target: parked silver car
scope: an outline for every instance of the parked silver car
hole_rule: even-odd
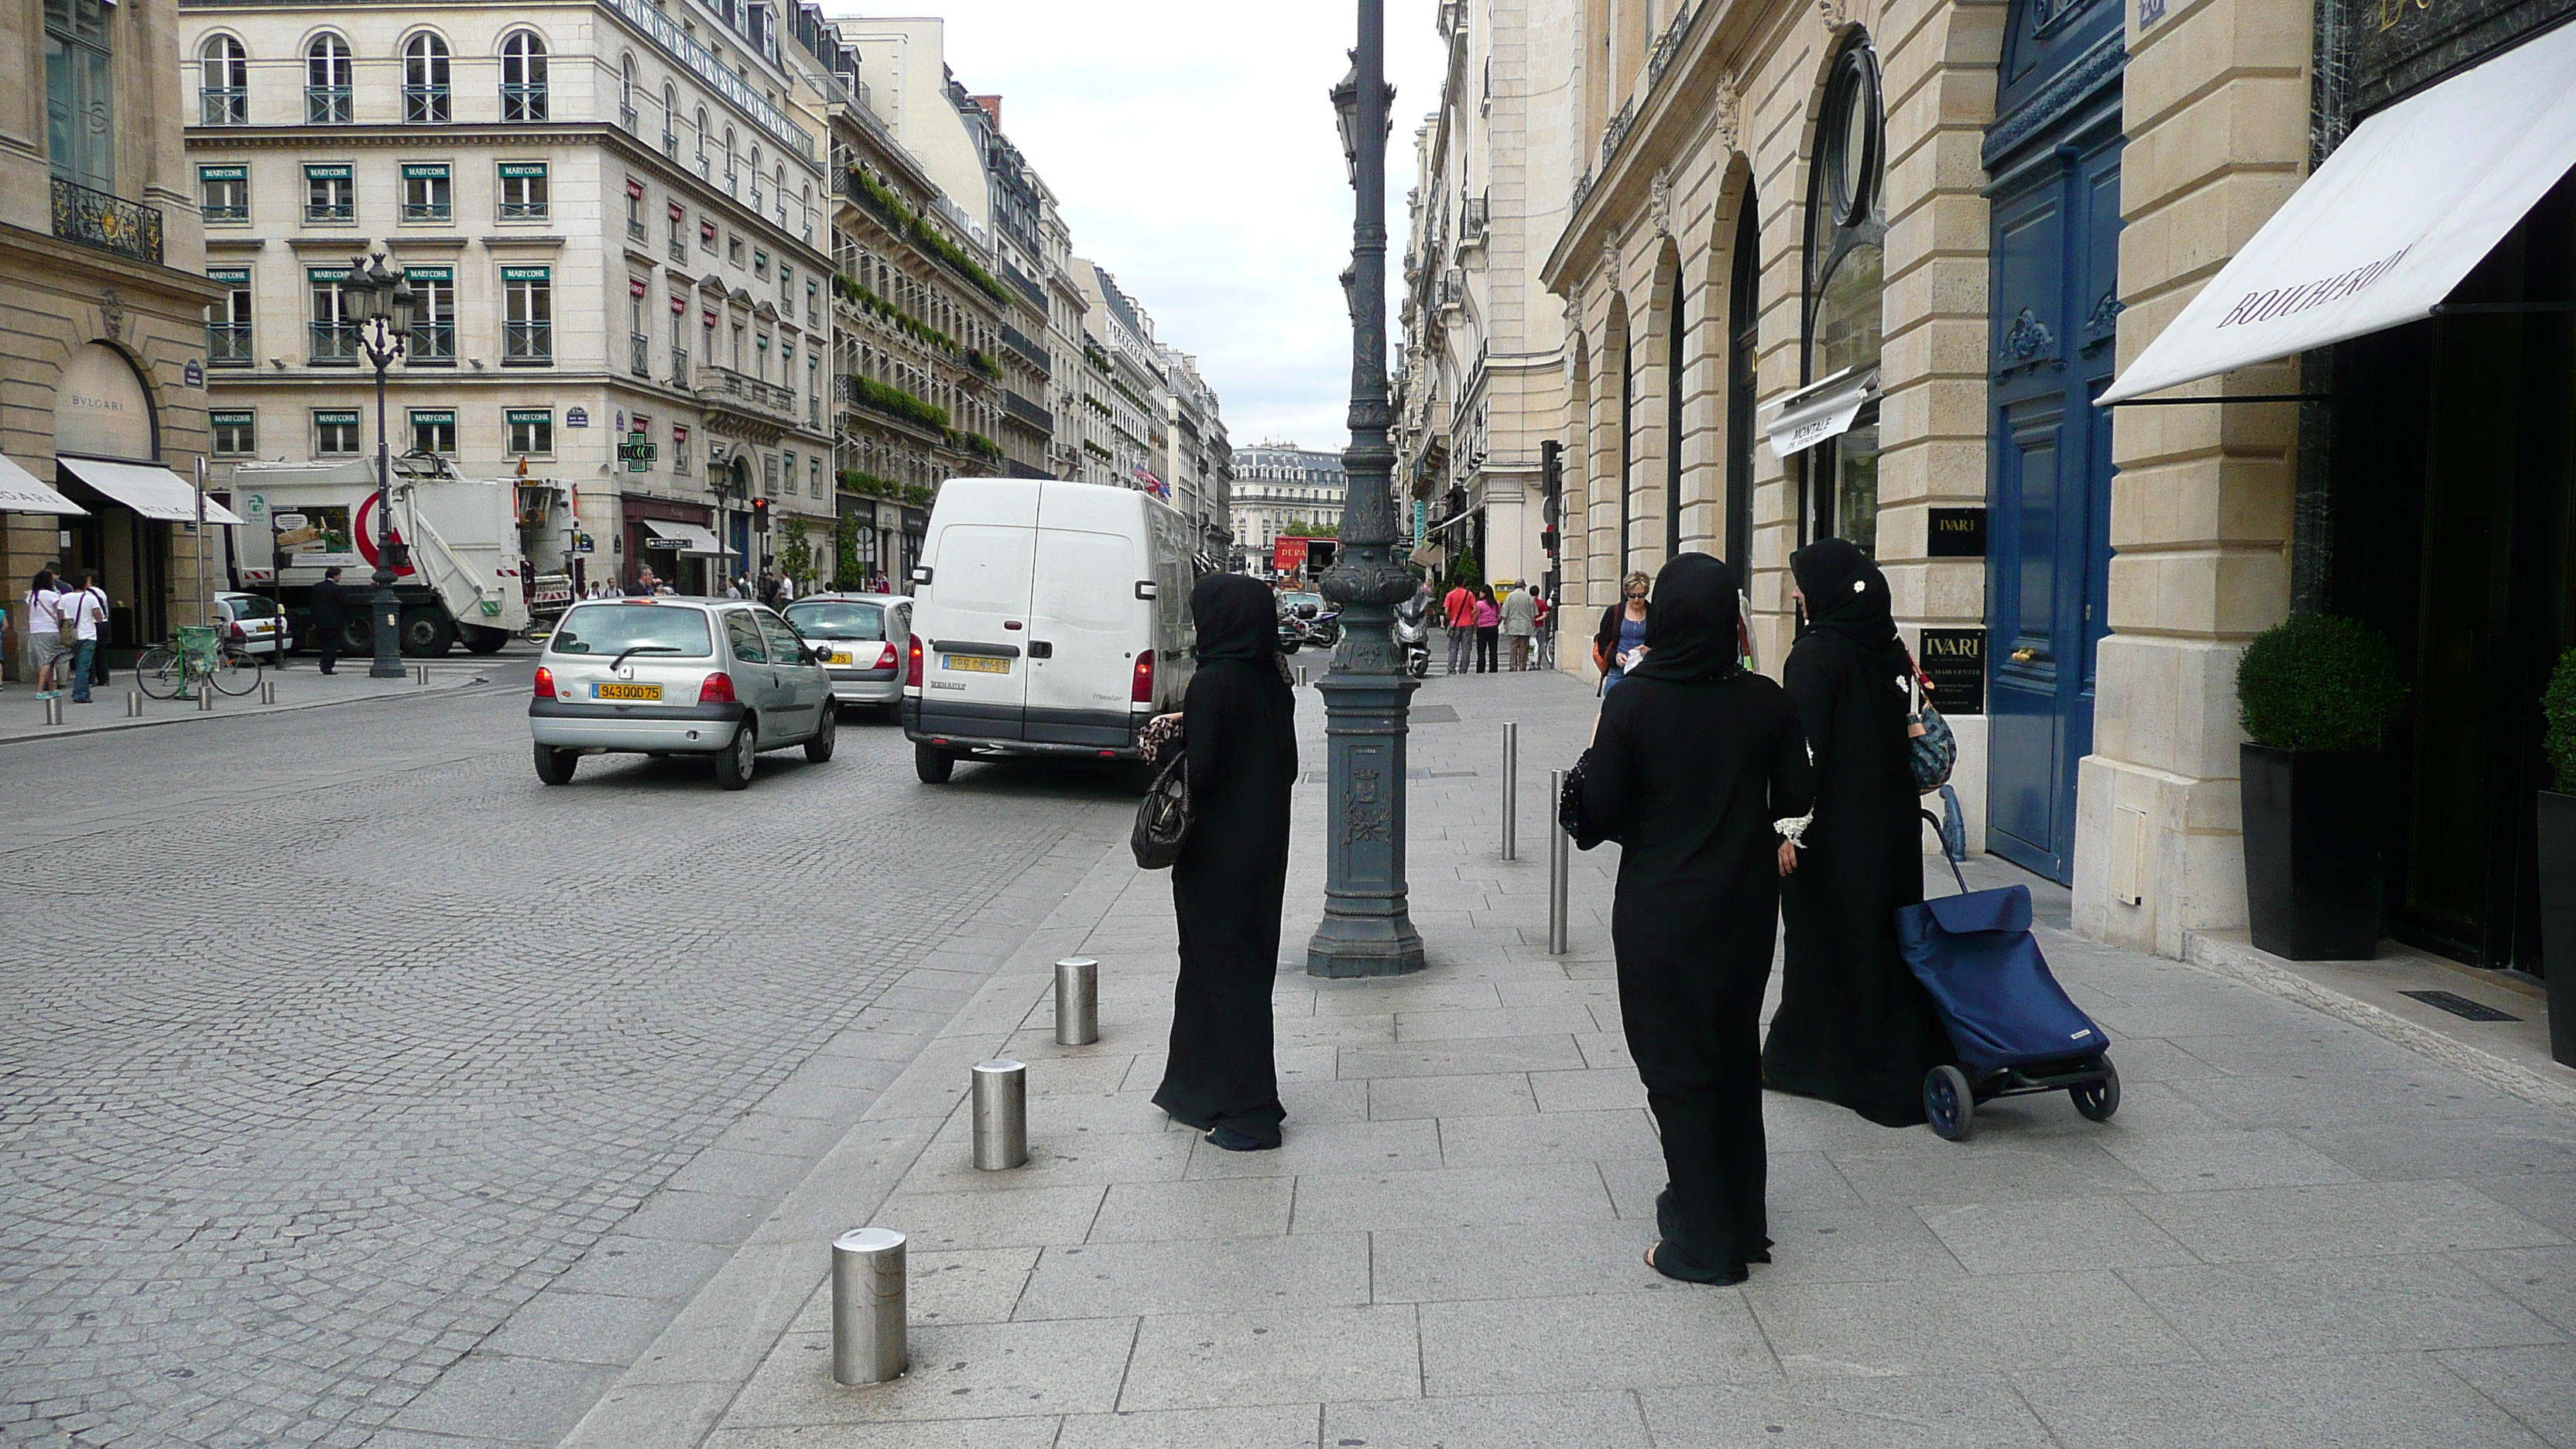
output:
[[[831,677],[833,696],[841,706],[874,706],[893,710],[901,701],[903,685],[903,652],[910,630],[913,600],[909,595],[844,593],[822,593],[798,599],[782,609],[785,618],[815,649]]]
[[[662,597],[584,602],[567,612],[548,642],[536,675],[529,709],[537,774],[549,785],[569,784],[581,755],[598,753],[705,754],[714,757],[717,780],[727,790],[749,785],[758,752],[801,743],[810,761],[829,760],[837,737],[830,679],[815,652],[773,611],[752,603]]]

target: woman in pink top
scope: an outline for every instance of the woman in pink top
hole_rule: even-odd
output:
[[[1490,585],[1478,587],[1473,607],[1476,632],[1477,673],[1496,672],[1500,613]]]

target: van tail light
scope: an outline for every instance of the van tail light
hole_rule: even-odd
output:
[[[1136,704],[1153,704],[1155,697],[1155,652],[1148,649],[1138,653],[1134,666],[1131,701]]]
[[[557,697],[556,685],[550,667],[539,666],[535,672],[533,686],[533,697],[537,699],[553,699]]]
[[[897,650],[891,642],[887,642],[882,649],[880,658],[875,667],[879,669],[891,669],[897,666],[898,660]]]
[[[922,641],[918,635],[911,635],[908,644],[909,657],[905,682],[908,687],[923,687],[924,657]]]
[[[738,703],[733,681],[727,673],[718,672],[707,675],[702,684],[698,699],[700,705]]]

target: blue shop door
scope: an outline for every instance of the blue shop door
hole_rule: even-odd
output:
[[[1989,849],[2060,883],[2072,880],[2077,770],[2092,744],[2097,645],[2107,629],[2111,457],[2109,412],[2091,406],[2113,374],[2120,211],[2119,74],[2114,66],[2093,90],[2036,127],[2000,122],[1989,134],[1992,311],[1988,595]],[[2088,55],[2100,73],[2103,50]]]

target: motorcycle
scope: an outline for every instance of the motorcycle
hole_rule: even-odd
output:
[[[1319,613],[1306,621],[1305,627],[1309,641],[1320,647],[1329,648],[1337,646],[1340,637],[1339,611]]]
[[[1427,628],[1419,613],[1408,615],[1400,611],[1394,622],[1392,632],[1394,641],[1403,651],[1406,672],[1414,679],[1419,680],[1426,678],[1431,658]]]
[[[1307,633],[1304,623],[1293,613],[1283,613],[1276,622],[1278,646],[1282,654],[1293,654],[1307,642]]]

